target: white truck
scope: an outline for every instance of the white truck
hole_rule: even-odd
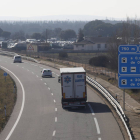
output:
[[[87,94],[86,85],[86,73],[84,69],[82,68],[84,67],[76,67],[74,68],[60,68],[60,77],[61,81],[60,79],[61,86],[62,98],[61,103],[62,101],[62,108],[69,107],[76,107],[74,106],[82,107],[86,107]]]

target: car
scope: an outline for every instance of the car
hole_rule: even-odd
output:
[[[52,77],[52,71],[49,69],[44,69],[40,72],[42,73],[42,77],[44,77],[48,76]]]
[[[20,55],[16,55],[15,57],[14,55],[14,59],[13,63],[20,62],[18,63],[22,63],[22,59]]]

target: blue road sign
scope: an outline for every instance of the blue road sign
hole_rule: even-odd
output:
[[[120,47],[119,45],[118,54],[118,84],[119,88],[126,89],[139,89],[140,87],[140,46],[138,45],[121,45]]]
[[[7,73],[6,72],[2,75],[7,76]]]

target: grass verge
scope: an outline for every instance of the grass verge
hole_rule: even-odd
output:
[[[9,119],[14,107],[16,100],[17,95],[16,94],[16,88],[14,89],[15,82],[13,80],[10,76],[11,75],[7,75],[5,78],[4,74],[3,76],[4,72],[1,68],[0,70],[0,132],[2,131]]]

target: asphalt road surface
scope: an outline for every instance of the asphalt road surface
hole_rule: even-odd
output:
[[[12,57],[0,56],[0,67],[5,70],[9,74],[10,74],[15,81],[18,89],[17,94],[17,101],[12,114],[5,128],[0,135],[0,140],[122,140],[124,139],[120,129],[109,108],[93,90],[87,87],[88,100],[86,109],[75,108],[67,110],[62,109],[61,102],[61,93],[60,84],[58,81],[59,70],[29,61],[23,60],[23,63],[13,63]],[[53,78],[41,78],[41,70],[44,68],[50,68],[53,72]]]

